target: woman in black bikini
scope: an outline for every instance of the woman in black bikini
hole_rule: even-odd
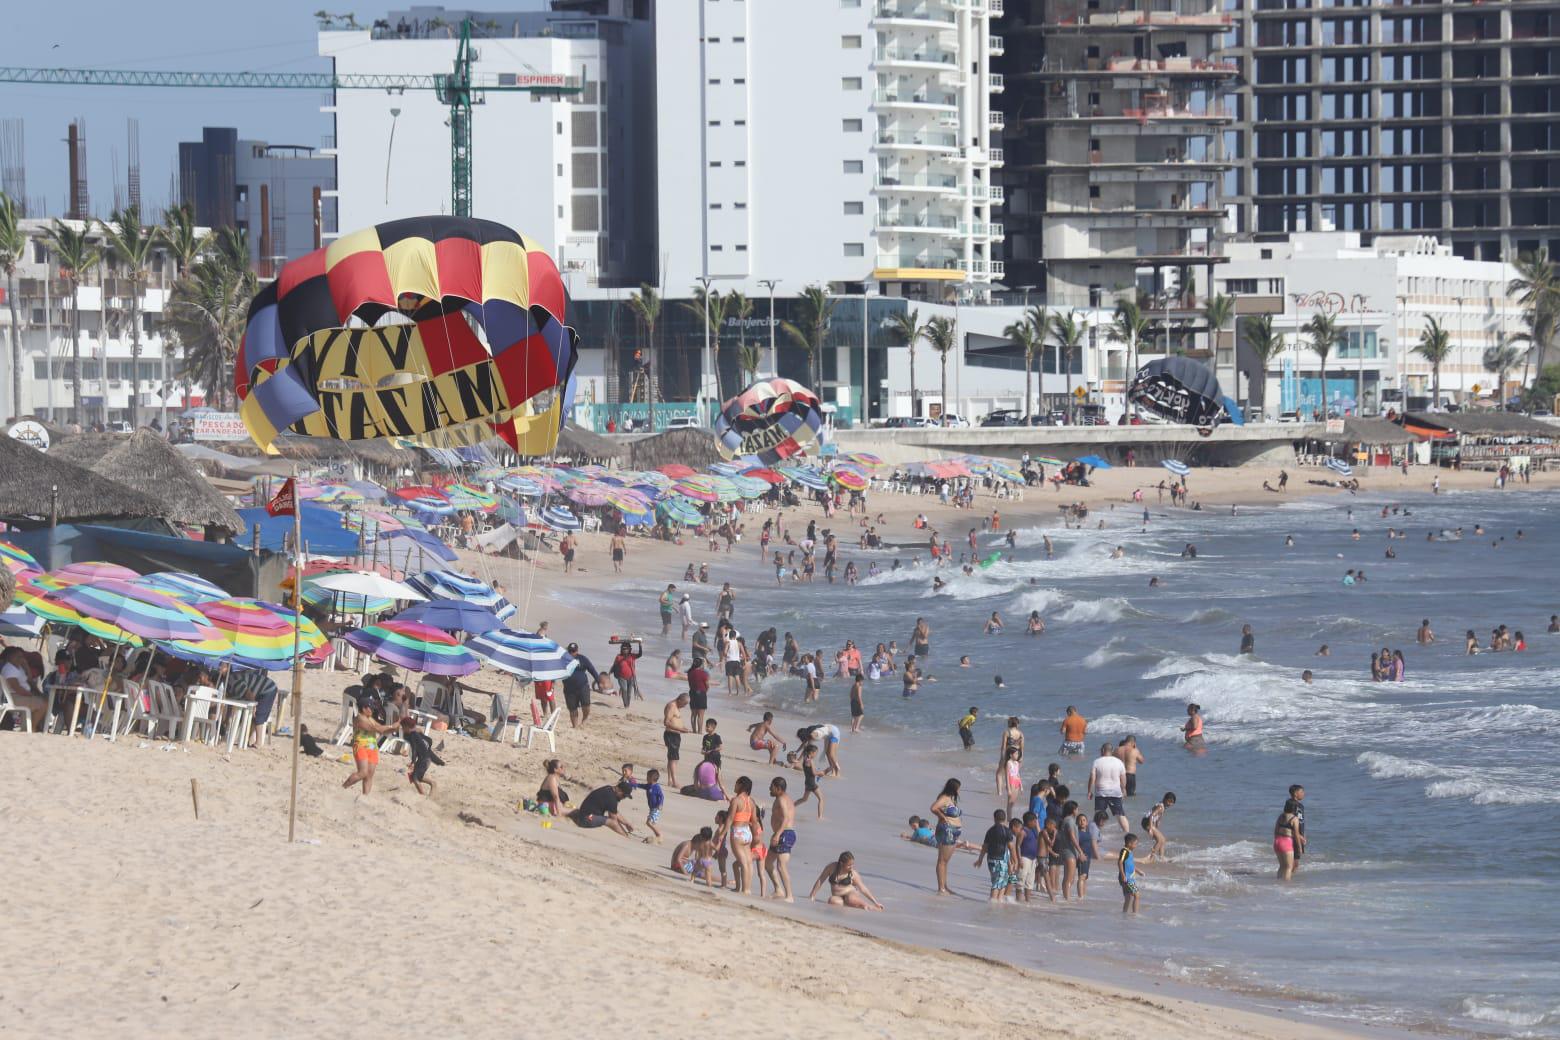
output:
[[[854,866],[855,860],[851,852],[842,852],[837,860],[825,867],[816,880],[809,895],[810,902],[826,880],[830,886],[829,905],[856,909],[881,911],[885,908],[871,894]]]

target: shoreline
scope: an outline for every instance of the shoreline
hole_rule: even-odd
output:
[[[1130,974],[1126,983],[1019,965],[942,945],[958,932],[903,915],[903,894],[874,890],[891,908],[885,916],[752,902],[683,887],[665,866],[673,843],[710,819],[717,805],[668,796],[665,846],[647,846],[565,823],[548,831],[514,804],[534,791],[549,753],[450,737],[432,799],[413,795],[387,755],[371,797],[341,792],[338,748],[302,763],[299,845],[285,845],[288,740],[230,756],[202,747],[169,751],[134,737],[114,745],[5,733],[18,788],[38,791],[43,804],[7,806],[9,876],[31,879],[27,898],[17,900],[11,955],[0,957],[14,993],[0,1012],[16,1035],[50,1035],[159,1016],[158,1032],[332,1033],[380,1001],[413,998],[447,975],[471,1000],[442,1000],[461,1035],[511,1034],[506,1018],[530,1014],[536,1036],[630,1028],[659,1034],[697,1023],[721,1026],[784,1014],[788,1030],[849,1037],[869,1031],[966,1038],[973,1027],[1035,1029],[1034,1006],[1058,1032],[1147,1027],[1169,1038],[1425,1035],[1284,1016],[1283,997]],[[755,529],[731,557],[697,546],[631,541],[625,574],[611,573],[604,534],[582,538],[582,572],[565,577],[550,554],[533,567],[461,553],[461,566],[502,580],[529,623],[547,620],[561,641],[576,640],[604,668],[608,633],[640,630],[655,614],[653,594],[614,591],[614,585],[679,581],[685,561],[712,560],[710,601],[732,562],[759,576]],[[561,719],[557,754],[584,783],[568,785],[576,801],[624,761],[664,766],[658,730],[661,704],[680,686],[660,677],[668,646],[651,628],[640,677],[647,698],[625,713],[615,702],[577,732]],[[869,495],[869,507],[908,539],[908,519],[924,509],[952,541],[998,506],[1006,527],[1054,524],[1056,506],[1077,500],[1100,506],[1169,474],[1146,468],[1106,471],[1093,489],[1031,490],[1023,503],[978,495],[974,511],[957,512],[925,496]],[[900,844],[866,794],[852,787],[882,759],[902,765],[901,747],[917,753],[911,807],[928,800],[937,753],[911,747],[907,732],[888,726],[844,749],[845,779],[828,785],[831,823],[867,813],[864,873],[874,885],[882,843]],[[1263,506],[1261,471],[1193,471],[1193,501]],[[347,673],[305,672],[304,721],[324,740],[333,733]],[[757,708],[714,695],[727,739],[726,777],[770,775],[736,736]],[[792,879],[803,895],[836,838],[805,821]],[[61,972],[100,971],[115,1006],[98,1008],[52,983]],[[607,958],[628,968],[597,1001],[568,999]],[[1422,467],[1361,489],[1366,496],[1427,493]],[[1446,491],[1486,489],[1485,474],[1439,472]],[[1120,917],[1109,894],[1086,913],[1114,930]],[[1089,962],[1047,939],[1036,919],[1036,950]],[[1291,467],[1291,499],[1332,490],[1293,484],[1312,471]],[[189,781],[200,781],[201,821],[192,820]],[[294,993],[313,1023],[301,1028],[286,999]],[[843,687],[833,679],[824,707],[837,712]],[[636,795],[626,818],[642,829],[644,803]],[[501,690],[507,683],[484,670],[475,685]],[[1538,476],[1531,489],[1560,487],[1551,474]],[[96,950],[112,951],[105,971]]]

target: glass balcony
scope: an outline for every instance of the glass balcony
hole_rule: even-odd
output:
[[[954,11],[945,9],[933,4],[890,3],[886,2],[877,4],[874,10],[876,19],[937,23],[939,26],[956,24],[957,16]]]
[[[874,100],[879,105],[914,106],[927,106],[957,109],[958,97],[951,92],[938,90],[925,90],[911,91],[892,87],[875,90]]]
[[[880,49],[876,53],[876,59],[879,64],[895,64],[957,66],[958,58],[955,52],[931,48],[914,49],[910,48],[889,47]]]
[[[958,190],[958,181],[956,175],[927,173],[902,175],[893,171],[880,171],[875,179],[878,187],[911,191],[921,189],[940,192],[949,192]]]
[[[955,150],[958,146],[958,138],[957,134],[926,130],[903,130],[890,128],[878,131],[877,143],[881,146],[907,148],[924,148],[946,150]]]

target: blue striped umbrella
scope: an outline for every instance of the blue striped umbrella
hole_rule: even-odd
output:
[[[451,632],[481,633],[502,627],[501,623],[492,609],[459,599],[436,599],[428,602],[413,605],[395,615],[395,620],[413,621]]]
[[[229,593],[207,580],[189,572],[156,572],[131,580],[132,584],[154,589],[171,595],[186,603],[195,604],[205,601],[225,599],[229,597]]]
[[[1173,474],[1183,477],[1187,476],[1191,471],[1191,467],[1181,461],[1170,459],[1161,461],[1161,466]]]
[[[541,519],[544,524],[554,530],[563,531],[576,531],[581,529],[582,524],[579,518],[567,508],[559,505],[546,508],[541,514]]]
[[[45,623],[43,619],[22,607],[14,607],[10,610],[0,613],[0,636],[36,636],[41,634]]]
[[[577,668],[578,661],[571,657],[554,641],[526,632],[498,629],[473,638],[466,643],[466,648],[493,666],[526,681],[559,679],[567,677]]]
[[[524,497],[540,497],[545,490],[541,484],[534,480],[522,477],[515,476],[505,478],[496,482],[496,486],[501,490]]]
[[[734,475],[729,478],[741,494],[744,500],[754,500],[761,497],[769,492],[770,486],[768,482],[758,478]]]
[[[489,608],[501,622],[516,613],[516,608],[491,586],[474,577],[457,572],[431,570],[407,579],[406,583],[432,600],[455,600]]]
[[[670,495],[657,503],[657,511],[666,519],[687,526],[698,526],[706,520],[693,503],[678,495]]]
[[[828,490],[829,486],[828,478],[821,471],[808,467],[784,467],[777,471],[795,483],[814,490],[823,491]]]
[[[1352,467],[1341,459],[1333,458],[1329,458],[1325,460],[1324,466],[1343,477],[1348,477],[1352,476]]]

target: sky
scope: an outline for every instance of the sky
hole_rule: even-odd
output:
[[[329,72],[329,63],[317,58],[315,12],[323,7],[341,14],[351,10],[365,26],[396,3],[364,8],[323,0],[12,0],[6,3],[5,30],[0,36],[0,65],[121,69]],[[65,136],[72,117],[86,119],[90,198],[94,212],[105,217],[112,206],[115,181],[126,183],[128,117],[138,118],[143,206],[156,209],[170,201],[170,179],[177,171],[177,142],[199,139],[202,126],[237,126],[240,138],[319,147],[331,124],[318,110],[323,93],[307,90],[128,89],[0,83],[0,118],[24,118],[28,197],[46,201],[49,216],[64,212],[68,192]]]

